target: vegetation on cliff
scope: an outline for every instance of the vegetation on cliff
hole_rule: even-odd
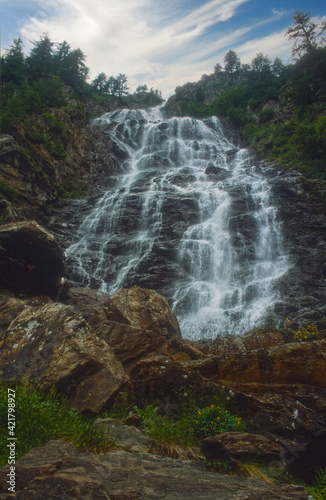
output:
[[[231,49],[224,57],[224,67],[216,64],[213,74],[203,76],[199,82],[187,84],[176,88],[175,93],[168,101],[166,107],[170,114],[203,118],[215,115],[229,120],[239,127],[247,144],[258,151],[262,156],[298,170],[312,177],[326,178],[326,85],[324,76],[326,71],[326,48],[320,36],[326,29],[325,23],[316,26],[310,19],[310,14],[296,12],[294,16],[295,25],[287,30],[287,36],[294,41],[293,56],[297,58],[293,64],[286,65],[278,58],[272,61],[260,51],[250,64],[242,64],[238,55]]]
[[[92,193],[92,179],[100,177],[105,178],[103,185],[109,182],[107,173],[117,169],[107,138],[101,138],[89,127],[91,119],[120,107],[135,108],[155,106],[163,102],[160,91],[148,88],[144,85],[139,86],[133,94],[129,93],[126,75],[120,74],[116,77],[108,77],[102,72],[94,80],[88,83],[89,70],[85,63],[85,56],[80,49],[72,49],[66,41],[55,45],[46,33],[39,40],[35,43],[29,55],[25,55],[21,38],[13,40],[11,47],[1,59],[1,110],[0,133],[4,134],[0,146],[1,163],[0,174],[0,223],[13,221],[20,217],[34,218],[39,216],[29,207],[51,205],[60,198],[78,198]],[[37,189],[38,195],[31,193]]]
[[[160,91],[152,89],[148,90],[147,85],[139,86],[134,94],[129,94],[127,76],[123,74],[107,77],[104,73],[100,73],[91,83],[86,83],[90,72],[85,63],[86,58],[81,49],[72,49],[66,41],[56,44],[51,41],[48,34],[43,34],[39,41],[33,42],[34,46],[27,57],[24,53],[22,38],[14,39],[10,48],[1,59],[2,75],[1,87],[2,95],[2,108],[1,127],[3,132],[11,132],[15,122],[32,113],[40,114],[45,112],[48,108],[57,108],[66,104],[65,86],[70,87],[75,93],[75,97],[81,103],[88,99],[104,106],[108,109],[125,105],[133,107],[133,97],[138,106],[147,105],[155,106],[163,101]]]

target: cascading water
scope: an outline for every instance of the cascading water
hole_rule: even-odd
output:
[[[107,114],[94,122],[94,126],[105,127],[110,136],[124,153],[121,167],[123,171],[116,188],[106,192],[82,224],[67,252],[73,280],[112,293],[119,288],[137,285],[155,289],[167,297],[178,317],[183,336],[193,339],[214,337],[218,334],[241,333],[261,324],[277,299],[277,279],[290,267],[283,249],[281,232],[276,210],[273,206],[268,182],[251,160],[247,150],[238,150],[224,135],[220,121],[215,117],[202,121],[189,118],[164,119],[159,108],[148,110],[122,110]]]

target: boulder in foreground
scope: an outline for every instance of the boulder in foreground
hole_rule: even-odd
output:
[[[290,485],[280,486],[242,477],[225,475],[210,472],[202,465],[187,461],[140,453],[129,453],[125,451],[115,451],[99,455],[88,453],[82,453],[70,444],[57,441],[49,441],[46,446],[32,449],[16,462],[17,493],[13,496],[7,493],[7,481],[8,465],[0,470],[0,498],[11,498],[36,500],[41,498],[62,499],[70,500],[78,498],[89,500],[96,499],[101,500],[114,499],[133,500],[137,499],[142,500],[162,498],[169,500],[201,499],[210,500],[248,499],[253,500],[269,499],[288,500],[308,500],[309,496],[304,487]]]
[[[3,344],[0,349],[0,378],[6,382],[28,382],[38,385],[47,390],[54,386],[58,391],[67,395],[71,405],[78,410],[89,410],[95,413],[99,412],[116,392],[121,388],[128,378],[121,364],[104,341],[98,338],[86,321],[69,306],[58,303],[49,303],[40,307],[26,306],[10,324],[5,334]]]

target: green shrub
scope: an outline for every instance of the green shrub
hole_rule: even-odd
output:
[[[191,415],[183,415],[177,412],[174,416],[168,415],[160,414],[160,408],[151,404],[142,409],[135,408],[135,412],[142,417],[144,427],[150,436],[152,436],[156,441],[160,443],[179,444],[183,446],[191,446],[196,442],[191,422]]]
[[[60,439],[73,443],[79,448],[96,452],[107,450],[112,444],[108,438],[94,426],[94,418],[89,418],[68,407],[67,403],[64,399],[60,399],[55,390],[52,390],[48,393],[31,386],[20,385],[16,387],[15,408],[15,419],[16,423],[15,434],[17,438],[16,445],[16,458],[20,457],[33,447],[41,446],[51,439]],[[0,444],[0,467],[8,461],[8,450],[7,445],[8,427],[8,387],[0,384],[0,432],[3,437]]]
[[[42,144],[44,145],[52,157],[53,156],[56,160],[63,160],[68,156],[63,146],[60,142],[55,142],[50,139],[47,135],[37,130],[32,133],[27,133],[26,136],[31,142]]]
[[[67,140],[67,133],[66,129],[65,124],[56,118],[53,114],[49,113],[43,113],[42,116],[45,120],[50,130],[58,134],[64,141],[65,143]]]
[[[3,182],[0,182],[0,195],[1,195],[9,201],[11,201],[11,202],[15,200],[17,196],[16,190],[12,187]]]
[[[223,474],[234,474],[236,469],[235,465],[228,460],[223,460],[225,461],[219,460],[205,460],[204,463],[209,470],[213,472],[217,472]]]
[[[221,406],[212,405],[211,406],[200,409],[198,411],[194,421],[194,431],[199,437],[204,438],[227,432],[244,430],[244,425],[241,418],[237,417]]]
[[[315,500],[325,500],[326,496],[326,468],[322,470],[316,475],[314,485],[311,487],[306,487],[309,492]]]
[[[265,108],[258,113],[259,122],[260,124],[268,122],[275,116],[275,113],[273,109],[271,108]]]
[[[306,341],[316,340],[318,338],[319,334],[318,328],[314,325],[308,325],[307,327],[303,327],[298,331],[294,334],[294,340],[303,342]]]

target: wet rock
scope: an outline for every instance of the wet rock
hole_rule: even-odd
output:
[[[112,295],[107,307],[109,312],[112,306],[113,311],[119,310],[124,318],[126,318],[131,326],[153,331],[169,339],[177,338],[181,338],[180,328],[176,317],[165,298],[155,291],[141,288],[135,286],[128,289],[118,290]]]
[[[19,293],[38,294],[47,294],[52,295],[57,293],[57,287],[62,277],[65,273],[64,259],[65,259],[63,251],[52,234],[47,231],[34,221],[28,222],[19,222],[5,225],[0,228],[0,266],[1,272],[0,283],[0,287]]]
[[[227,476],[210,472],[202,465],[191,462],[147,454],[118,451],[97,455],[78,451],[73,445],[52,440],[45,446],[31,450],[16,462],[17,491],[12,497],[7,491],[7,482],[8,465],[0,470],[0,498],[34,499],[43,498],[73,499],[77,498],[106,500],[110,498],[122,498],[126,500],[139,499],[153,499],[163,497],[168,500],[201,498],[219,500],[251,498],[249,500],[258,500],[262,498],[308,500],[308,492],[302,486],[284,485],[272,485],[265,482],[234,476]]]
[[[205,174],[210,176],[211,179],[217,181],[224,180],[228,177],[230,176],[230,172],[223,168],[215,166],[216,165],[210,164],[205,170]]]
[[[215,355],[219,357],[227,356],[233,353],[245,352],[249,350],[253,350],[261,348],[267,349],[271,347],[285,343],[286,339],[279,329],[265,329],[255,329],[242,335],[234,335],[218,336],[213,342],[206,344],[199,342],[197,344],[204,353],[211,355]]]
[[[317,179],[308,179],[298,173],[281,170],[270,179],[275,202],[278,209],[278,216],[283,225],[284,242],[292,262],[292,266],[280,279],[278,285],[279,294],[282,299],[275,306],[275,313],[282,317],[297,321],[302,327],[314,323],[320,328],[326,328],[326,311],[324,298],[326,291],[325,279],[326,269],[326,250],[325,183]]]
[[[30,382],[40,386],[47,390],[54,386],[58,391],[67,395],[70,405],[79,410],[89,410],[95,413],[99,412],[116,392],[127,382],[128,378],[122,366],[104,341],[98,338],[84,319],[74,311],[72,307],[57,303],[51,303],[40,307],[26,306],[10,324],[6,332],[0,351],[0,378],[6,382]]]

